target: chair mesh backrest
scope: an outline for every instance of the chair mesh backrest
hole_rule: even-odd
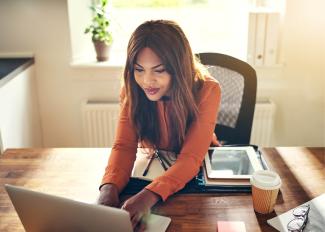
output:
[[[230,127],[235,129],[237,122],[242,102],[243,95],[244,89],[244,77],[239,73],[235,71],[219,66],[214,66],[206,65],[207,68],[211,76],[215,78],[220,84],[221,90],[221,105],[219,109],[218,118],[218,124]]]

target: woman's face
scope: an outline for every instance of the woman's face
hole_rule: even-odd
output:
[[[134,65],[134,73],[135,79],[138,85],[142,88],[146,95],[149,100],[153,101],[157,101],[164,96],[168,96],[168,92],[170,88],[171,84],[171,76],[166,70],[160,59],[150,48],[146,47],[141,50],[138,54],[136,61]]]

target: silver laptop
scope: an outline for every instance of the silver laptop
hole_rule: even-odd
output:
[[[63,232],[67,231],[98,232],[104,231],[119,232],[129,232],[133,231],[128,212],[120,209],[99,205],[80,202],[56,196],[33,191],[23,188],[6,184],[5,188],[13,204],[24,227],[27,232],[35,232],[44,231],[48,232],[57,231]],[[146,231],[165,232],[171,221],[171,218],[151,214],[148,222]]]

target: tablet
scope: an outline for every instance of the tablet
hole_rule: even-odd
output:
[[[255,150],[250,146],[244,147],[210,147],[205,157],[205,165],[208,178],[235,179],[249,179],[253,173],[258,170],[263,170],[262,164],[258,160]]]

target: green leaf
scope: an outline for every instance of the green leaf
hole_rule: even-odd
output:
[[[85,28],[85,33],[92,33],[92,39],[95,40],[105,41],[105,43],[111,43],[113,39],[112,35],[110,31],[110,18],[108,18],[108,14],[107,10],[108,0],[97,0],[94,4],[90,6],[90,10],[92,10],[93,11],[92,24],[89,26]]]
[[[90,32],[90,28],[89,27],[85,29],[84,33],[86,33],[86,34]]]

